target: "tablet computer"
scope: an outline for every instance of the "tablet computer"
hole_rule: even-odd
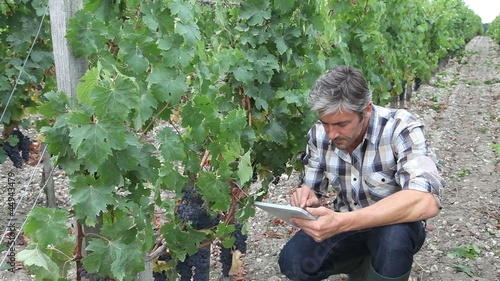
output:
[[[291,217],[312,220],[316,220],[317,218],[305,210],[301,208],[287,205],[283,205],[271,203],[259,202],[255,202],[254,204],[261,209],[285,221],[291,225],[290,219]]]

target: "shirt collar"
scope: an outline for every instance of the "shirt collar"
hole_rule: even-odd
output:
[[[389,110],[380,106],[372,105],[372,113],[369,120],[367,129],[365,134],[365,138],[373,144],[375,144],[376,143],[379,136],[380,131],[382,128],[383,123],[388,119],[387,116],[389,114]]]

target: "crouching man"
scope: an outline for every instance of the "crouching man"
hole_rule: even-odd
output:
[[[319,219],[313,220],[292,219],[292,223],[302,229],[289,240],[280,253],[279,262],[282,273],[292,280],[322,280],[336,274],[347,273],[350,281],[361,280],[375,281],[382,280],[408,280],[411,271],[414,255],[418,252],[425,240],[425,220],[437,215],[441,207],[441,194],[444,183],[436,166],[436,162],[428,148],[424,133],[423,124],[407,111],[384,108],[373,104],[371,91],[364,77],[359,70],[349,66],[337,66],[318,79],[309,94],[308,101],[310,108],[318,113],[319,119],[310,129],[308,135],[302,183],[291,195],[291,205],[304,208]],[[334,210],[320,206],[321,197],[325,195],[324,182],[335,191]]]

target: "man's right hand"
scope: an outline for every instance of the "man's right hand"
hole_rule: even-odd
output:
[[[297,188],[292,192],[290,202],[291,200],[291,205],[305,209],[307,207],[315,207],[319,206],[319,200],[316,195],[314,191],[308,186],[303,184],[301,188]]]

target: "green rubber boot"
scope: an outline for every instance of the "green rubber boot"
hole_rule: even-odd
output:
[[[409,278],[411,271],[411,270],[402,276],[394,278],[391,278],[382,276],[375,271],[372,266],[370,262],[368,265],[368,269],[367,276],[365,280],[368,281],[391,281],[389,280],[396,281],[407,281]]]
[[[371,257],[367,256],[363,258],[362,258],[360,262],[356,265],[356,267],[351,269],[348,273],[348,277],[347,281],[368,281],[367,276],[370,265],[370,258]]]

